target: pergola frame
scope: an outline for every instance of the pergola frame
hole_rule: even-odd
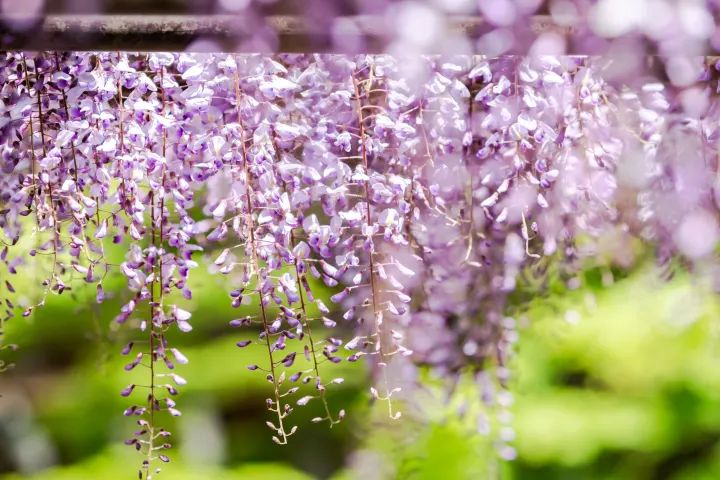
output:
[[[241,40],[250,34],[241,17],[236,15],[204,14],[199,15],[179,14],[162,15],[158,14],[141,15],[123,14],[49,14],[33,20],[4,15],[0,15],[0,49],[49,50],[63,50],[86,51],[92,50],[157,51],[177,51],[192,50],[198,39],[210,40],[229,52],[241,50]],[[381,53],[391,37],[387,32],[386,20],[382,17],[369,15],[336,17],[334,21],[338,27],[331,35],[329,26],[290,14],[265,16],[266,25],[277,34],[280,52],[301,53],[333,53],[337,50],[334,42],[343,37],[363,37],[366,53]],[[460,33],[469,38],[477,38],[492,28],[479,16],[449,16],[447,20],[448,31]],[[532,18],[531,27],[535,33],[554,31],[564,35],[572,34],[572,29],[555,25],[549,16],[539,15]],[[24,20],[25,28],[16,31],[10,27]]]

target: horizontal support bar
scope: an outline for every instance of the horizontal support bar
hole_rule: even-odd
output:
[[[75,50],[182,51],[192,47],[201,48],[194,43],[200,39],[215,42],[222,50],[243,51],[243,43],[262,20],[276,34],[281,52],[333,52],[339,50],[334,45],[343,43],[343,37],[356,43],[358,35],[365,40],[363,51],[370,53],[381,52],[392,37],[386,33],[394,28],[381,16],[358,16],[338,17],[332,20],[332,29],[328,22],[313,21],[304,17],[276,15],[254,20],[235,15],[83,15],[52,14],[34,20],[0,15],[0,49],[51,50]],[[492,29],[479,16],[449,16],[447,20],[446,29],[448,33],[459,33],[474,39]],[[536,33],[551,31],[567,34],[571,29],[554,25],[550,16],[534,16],[530,26]]]

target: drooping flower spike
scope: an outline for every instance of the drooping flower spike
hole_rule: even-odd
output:
[[[655,246],[661,264],[678,254],[688,262],[712,264],[718,236],[717,169],[717,73],[713,64],[699,65],[694,89],[669,88],[652,78],[620,82],[605,59],[591,57],[532,57],[414,56],[410,76],[406,59],[385,55],[276,55],[8,52],[0,55],[0,209],[3,324],[17,311],[29,315],[52,295],[61,295],[79,283],[94,284],[97,302],[104,301],[108,275],[124,276],[130,293],[114,320],[132,337],[122,349],[130,379],[120,393],[134,402],[124,411],[140,427],[127,442],[143,454],[140,477],[152,479],[161,463],[169,461],[166,419],[182,414],[174,399],[186,381],[175,368],[189,359],[167,340],[170,329],[192,334],[194,316],[171,299],[193,297],[187,280],[202,251],[212,252],[211,270],[228,278],[228,309],[254,305],[254,314],[233,319],[239,349],[256,343],[266,351],[267,362],[247,367],[268,380],[267,404],[272,441],[286,445],[296,430],[289,417],[296,405],[318,409],[314,422],[336,425],[346,414],[326,392],[344,379],[328,375],[329,364],[366,359],[375,380],[369,394],[386,404],[389,418],[400,419],[403,406],[412,402],[410,370],[425,366],[449,379],[473,371],[485,401],[501,410],[509,407],[507,363],[517,336],[515,319],[506,316],[509,296],[546,281],[551,260],[571,287],[577,285],[576,272],[589,262],[633,263],[633,244],[638,238]],[[41,296],[19,306],[12,278],[22,268],[41,268]],[[128,246],[124,260],[114,264],[105,253],[111,243]],[[30,258],[22,258],[18,239],[32,236]],[[512,458],[512,448],[500,442],[501,455]],[[328,299],[318,291],[321,283],[332,291]]]

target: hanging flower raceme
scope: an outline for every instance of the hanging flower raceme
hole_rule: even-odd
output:
[[[125,411],[139,426],[127,443],[142,453],[141,478],[153,478],[159,462],[169,462],[168,418],[180,415],[179,388],[187,382],[178,371],[189,359],[168,340],[171,330],[192,334],[194,314],[177,302],[193,297],[187,281],[201,251],[207,250],[211,269],[230,283],[228,310],[254,309],[230,322],[239,348],[258,345],[267,360],[247,367],[268,381],[267,407],[273,442],[286,445],[298,427],[288,418],[296,406],[318,409],[313,421],[336,425],[346,413],[328,397],[328,389],[344,381],[329,374],[332,364],[366,359],[374,381],[370,394],[387,405],[388,417],[399,420],[404,405],[412,403],[413,368],[426,367],[450,380],[472,371],[487,403],[505,423],[510,402],[507,363],[517,336],[515,319],[507,316],[510,295],[546,281],[549,260],[572,287],[579,269],[592,260],[631,264],[632,242],[639,238],[656,246],[662,263],[678,253],[689,261],[709,263],[720,232],[717,221],[717,103],[708,94],[715,80],[708,64],[693,96],[652,79],[620,84],[603,59],[586,57],[416,57],[410,76],[404,59],[385,55],[266,55],[9,52],[0,55],[0,194],[2,326],[17,310],[28,316],[51,295],[61,295],[79,283],[93,284],[98,302],[105,300],[105,280],[113,274],[125,278],[129,293],[114,320],[130,338],[123,348],[129,380],[120,393],[134,402]],[[12,278],[25,267],[42,270],[40,297],[19,303]],[[114,263],[105,252],[110,244],[126,245],[125,258]],[[500,438],[500,455],[512,459],[513,449]],[[26,237],[31,250],[25,259],[17,242]],[[0,342],[0,354],[11,346]]]

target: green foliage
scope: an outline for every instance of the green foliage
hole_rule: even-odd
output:
[[[195,480],[199,478],[211,478],[215,480],[308,480],[313,478],[289,466],[278,463],[259,463],[225,469],[221,468],[202,466],[191,466],[178,462],[163,467],[163,474],[174,480]],[[69,466],[52,468],[35,475],[26,476],[14,475],[2,476],[4,480],[90,480],[118,478],[118,467],[131,464],[133,459],[132,452],[126,449],[120,451],[114,447],[84,462]]]
[[[420,387],[412,392],[406,417],[389,425],[375,406],[368,406],[363,369],[342,363],[331,372],[347,380],[330,398],[354,413],[342,427],[329,430],[324,425],[304,425],[292,449],[277,448],[263,434],[264,411],[258,407],[267,391],[263,377],[246,374],[245,365],[263,357],[261,350],[234,348],[237,332],[222,329],[233,314],[219,288],[198,272],[193,310],[199,312],[194,336],[183,348],[193,360],[180,373],[191,380],[182,394],[188,413],[177,422],[180,444],[184,443],[182,423],[196,412],[210,411],[222,423],[224,448],[216,463],[201,463],[176,451],[177,460],[164,467],[165,478],[264,479],[332,478],[338,480],[369,478],[364,472],[369,468],[379,478],[414,480],[508,478],[528,480],[663,478],[677,480],[720,478],[720,370],[718,364],[720,326],[717,322],[720,304],[708,287],[680,276],[667,284],[657,280],[657,273],[648,269],[635,272],[605,288],[595,272],[587,272],[584,288],[572,291],[554,285],[549,296],[535,298],[520,319],[521,338],[513,366],[514,422],[519,459],[509,463],[495,461],[492,437],[477,436],[475,417],[481,411],[476,390],[469,381],[461,382],[452,398],[442,398],[437,387],[442,380],[423,373]],[[119,387],[134,380],[120,368],[125,359],[117,352],[124,333],[108,329],[114,305],[104,306],[99,314],[100,338],[83,337],[91,318],[72,299],[54,298],[34,319],[16,319],[9,325],[25,353],[8,384],[42,384],[42,395],[33,396],[32,421],[47,434],[63,465],[24,477],[17,474],[0,475],[3,480],[34,479],[48,480],[114,478],[133,453],[118,444],[129,426],[117,415],[127,404],[118,394]],[[63,358],[64,341],[83,353],[61,362],[45,376],[35,375],[50,359]],[[314,414],[312,404],[297,410],[299,424]],[[102,362],[97,361],[98,348],[107,352]]]

